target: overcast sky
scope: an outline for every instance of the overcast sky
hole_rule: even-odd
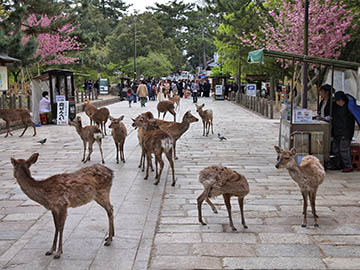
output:
[[[159,3],[163,4],[168,2],[171,0],[124,0],[125,3],[129,4],[133,4],[133,6],[129,9],[132,11],[135,9],[141,13],[145,11],[147,6],[156,6],[153,4],[158,3]],[[192,2],[197,2],[194,0],[185,0],[183,1],[187,3]]]

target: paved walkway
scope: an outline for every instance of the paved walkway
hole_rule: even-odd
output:
[[[125,147],[126,164],[116,164],[114,147],[111,136],[106,137],[103,144],[106,165],[114,170],[115,174],[111,197],[115,215],[115,240],[109,248],[102,245],[107,231],[107,217],[105,211],[94,202],[82,207],[69,210],[64,235],[64,253],[59,261],[43,255],[51,246],[54,229],[51,214],[42,207],[28,199],[19,188],[12,175],[12,166],[9,161],[10,157],[27,158],[34,152],[40,152],[39,160],[32,168],[33,176],[38,180],[57,173],[73,171],[84,165],[80,162],[82,155],[82,142],[72,126],[43,126],[38,129],[38,136],[34,138],[29,130],[22,138],[17,138],[21,130],[14,132],[14,137],[0,138],[0,266],[4,269],[252,269],[359,269],[360,255],[359,173],[343,174],[339,172],[329,172],[318,193],[317,206],[320,228],[313,228],[311,214],[308,220],[309,228],[300,228],[302,205],[300,190],[290,178],[286,170],[276,170],[274,166],[276,158],[273,146],[277,142],[278,126],[277,121],[264,119],[228,102],[200,98],[199,103],[205,102],[207,107],[214,110],[215,132],[226,136],[228,140],[220,143],[215,134],[206,138],[202,136],[202,122],[192,124],[189,130],[178,143],[179,160],[175,161],[177,184],[172,188],[165,172],[158,187],[153,186],[153,173],[147,182],[143,180],[143,173],[137,168],[140,152],[136,134],[131,126],[131,118],[146,110],[156,111],[156,102],[150,102],[145,109],[138,103],[129,108],[126,101],[107,106],[115,117],[124,114],[129,134]],[[221,198],[214,199],[220,214],[213,214],[207,204],[203,204],[204,218],[208,225],[202,227],[197,220],[196,199],[203,187],[198,183],[198,171],[211,164],[221,164],[235,169],[246,176],[250,185],[250,193],[245,200],[245,216],[249,229],[241,229],[238,205],[233,200],[233,219],[239,232],[232,232],[228,225],[227,213]],[[194,112],[194,107],[190,100],[182,100],[178,121],[189,108]],[[100,155],[95,144],[91,164],[100,161]],[[43,138],[49,139],[44,146],[36,142]],[[83,119],[88,121],[82,112]]]

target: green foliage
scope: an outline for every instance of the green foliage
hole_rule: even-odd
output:
[[[173,69],[173,67],[167,56],[161,53],[150,52],[147,57],[142,56],[138,58],[137,59],[137,72],[146,78],[154,78],[152,77],[158,78],[164,76],[165,76],[171,73]],[[128,69],[129,69],[133,68],[132,64],[128,64]]]

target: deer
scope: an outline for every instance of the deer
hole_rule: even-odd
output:
[[[92,115],[98,110],[97,107],[90,103],[89,99],[85,99],[84,101],[86,102],[84,109],[85,112],[88,117],[89,117],[90,121],[90,125],[92,125]]]
[[[173,158],[172,154],[173,144],[173,140],[169,134],[165,131],[161,130],[155,119],[146,120],[143,116],[138,117],[134,123],[135,126],[141,127],[144,129],[143,148],[147,159],[147,163],[146,174],[144,178],[145,180],[148,179],[149,173],[149,169],[151,162],[151,156],[153,153],[155,157],[156,173],[154,185],[158,185],[159,184],[164,165],[162,158],[162,154],[165,153],[170,165],[172,172],[172,186],[175,186],[175,174]],[[158,174],[158,164],[160,164],[160,170]]]
[[[317,219],[316,209],[315,204],[318,187],[323,183],[325,176],[325,172],[324,168],[318,158],[314,156],[310,155],[305,156],[301,161],[299,166],[296,159],[296,150],[294,147],[289,150],[283,150],[278,146],[274,146],[275,150],[278,153],[277,162],[275,166],[277,169],[282,168],[286,168],[288,171],[291,177],[298,185],[302,194],[303,200],[303,222],[302,227],[307,227],[307,210],[308,196],[309,198],[311,207],[314,218],[314,226],[319,227]]]
[[[71,122],[70,121],[70,125],[75,127],[78,134],[83,142],[83,147],[84,149],[83,154],[83,158],[81,161],[85,163],[88,161],[90,161],[90,157],[93,151],[93,145],[95,141],[96,141],[99,147],[101,155],[102,160],[102,164],[105,164],[101,145],[102,141],[102,133],[100,129],[96,126],[87,126],[83,127],[82,124],[81,118],[82,117],[78,116]],[[88,144],[88,155],[86,159],[85,158],[86,148]]]
[[[199,119],[192,115],[191,111],[187,111],[184,115],[181,123],[175,122],[170,122],[166,121],[158,120],[157,121],[160,128],[161,129],[167,132],[173,139],[173,143],[174,159],[178,159],[176,155],[176,143],[179,138],[189,129],[191,123],[199,121]]]
[[[167,112],[171,113],[174,117],[174,122],[176,122],[176,113],[174,109],[174,103],[170,101],[166,100],[162,101],[161,101],[157,104],[158,118],[160,118],[160,113],[163,113],[163,119],[164,119]]]
[[[104,107],[103,108],[99,108],[91,117],[94,122],[98,125],[100,126],[102,132],[106,135],[106,123],[109,117],[110,113],[108,109]]]
[[[54,220],[55,228],[55,233],[52,246],[44,255],[49,256],[55,252],[54,259],[59,259],[63,251],[63,231],[67,215],[67,210],[70,206],[73,208],[84,205],[94,200],[102,207],[106,210],[108,216],[109,226],[109,234],[105,241],[104,245],[108,247],[111,243],[114,235],[113,208],[110,202],[110,192],[112,184],[113,174],[112,170],[102,165],[97,164],[83,168],[72,173],[66,173],[54,175],[44,180],[39,181],[33,178],[30,171],[30,167],[38,160],[39,154],[34,152],[27,160],[11,158],[11,162],[13,166],[13,174],[23,192],[32,200],[40,204],[51,211]],[[59,244],[56,252],[57,241],[59,237]]]
[[[197,199],[198,215],[198,220],[202,225],[206,225],[202,218],[202,211],[201,207],[204,200],[208,203],[214,213],[217,213],[217,210],[210,200],[210,198],[222,195],[227,209],[230,225],[232,231],[237,231],[236,227],[233,224],[232,216],[231,211],[231,205],[230,200],[232,196],[238,197],[238,201],[241,213],[241,221],[244,229],[248,228],[245,221],[243,210],[244,201],[244,197],[249,193],[249,186],[247,180],[245,176],[229,168],[222,166],[209,166],[201,171],[199,175],[199,179],[200,183],[204,186],[204,190]]]
[[[179,110],[180,108],[180,96],[176,94],[172,97],[168,96],[168,100],[174,103],[174,106],[176,103],[176,107],[175,110]]]
[[[29,110],[25,109],[3,109],[1,110],[0,111],[0,118],[1,118],[6,122],[6,126],[7,132],[5,136],[5,139],[10,134],[12,137],[13,135],[10,130],[10,126],[11,122],[18,121],[22,121],[22,122],[25,127],[23,131],[19,137],[22,137],[29,126],[33,126],[34,132],[33,136],[36,136],[36,128],[34,123],[31,118],[31,116]]]
[[[127,131],[126,127],[123,123],[122,120],[124,119],[124,115],[123,115],[118,118],[114,118],[110,116],[110,118],[111,122],[109,128],[113,129],[112,130],[112,135],[114,142],[116,146],[116,155],[117,165],[119,162],[119,151],[120,153],[120,158],[123,163],[125,163],[124,150],[124,143],[127,135]]]
[[[206,104],[199,105],[195,104],[196,108],[196,110],[199,114],[202,119],[203,125],[203,136],[208,136],[210,129],[210,124],[211,126],[212,134],[214,134],[213,129],[213,113],[211,109],[203,110],[203,108],[205,105]]]

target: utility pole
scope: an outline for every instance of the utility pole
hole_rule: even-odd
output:
[[[136,48],[136,18],[137,14],[135,11],[134,16],[134,81],[136,81],[137,75],[136,60],[136,53],[137,55]]]
[[[305,0],[304,29],[304,55],[307,56],[308,54],[308,30],[309,10],[309,0]],[[307,108],[308,104],[307,103],[307,94],[308,88],[307,90],[308,78],[308,63],[304,61],[303,66],[303,91],[302,104],[302,108]]]

